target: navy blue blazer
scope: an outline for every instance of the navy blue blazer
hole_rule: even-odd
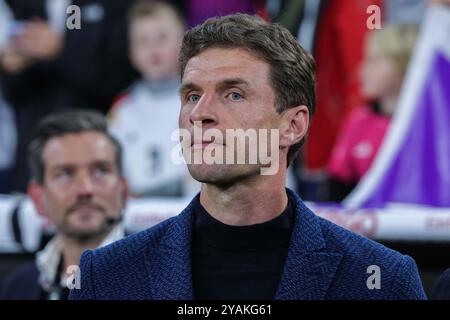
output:
[[[416,265],[413,259],[385,247],[378,243],[353,233],[317,216],[307,208],[294,192],[287,190],[288,195],[295,204],[295,221],[284,270],[276,295],[277,299],[426,299]],[[195,202],[200,200],[198,195],[180,214],[144,231],[130,236],[105,247],[84,252],[81,258],[81,288],[71,290],[69,299],[154,299],[158,300],[187,299],[194,299],[191,266],[191,244],[193,225],[193,210]],[[373,265],[379,266],[379,289],[369,286],[373,271],[367,269]]]

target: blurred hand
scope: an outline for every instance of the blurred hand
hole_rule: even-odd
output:
[[[30,58],[41,60],[50,60],[55,58],[60,54],[63,44],[63,36],[52,28],[49,24],[42,20],[36,20],[27,23],[19,34],[13,39],[14,45],[21,54]]]
[[[3,69],[8,73],[12,74],[20,72],[30,65],[33,62],[32,59],[20,53],[14,49],[11,43],[8,43],[3,49],[0,58],[0,63]]]

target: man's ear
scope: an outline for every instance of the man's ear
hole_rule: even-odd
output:
[[[39,183],[33,180],[31,180],[28,185],[27,189],[27,193],[28,195],[32,200],[38,214],[42,217],[48,220],[49,218],[46,211],[44,203],[44,197],[42,188],[44,188]]]
[[[289,108],[284,111],[283,110],[280,128],[280,148],[289,147],[296,144],[301,141],[306,134],[308,129],[309,123],[309,112],[307,107],[303,105],[300,105],[295,107]]]

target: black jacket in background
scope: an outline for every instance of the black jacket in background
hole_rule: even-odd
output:
[[[450,268],[449,268],[441,275],[436,284],[432,294],[432,299],[437,300],[450,300]]]
[[[30,262],[18,267],[17,270],[5,278],[0,285],[0,300],[41,300],[46,298],[46,294],[39,284],[38,280],[39,276],[39,272],[34,262]]]

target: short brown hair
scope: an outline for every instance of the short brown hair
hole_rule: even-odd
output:
[[[306,105],[311,119],[315,109],[315,63],[313,57],[305,51],[287,29],[278,24],[269,24],[259,17],[240,13],[221,17],[210,18],[201,25],[195,27],[187,32],[184,37],[180,54],[181,78],[189,60],[209,48],[241,48],[247,50],[270,65],[270,79],[276,98],[276,109],[280,113],[291,107]],[[287,157],[288,166],[296,156],[305,139],[304,137],[300,142],[290,147]]]

